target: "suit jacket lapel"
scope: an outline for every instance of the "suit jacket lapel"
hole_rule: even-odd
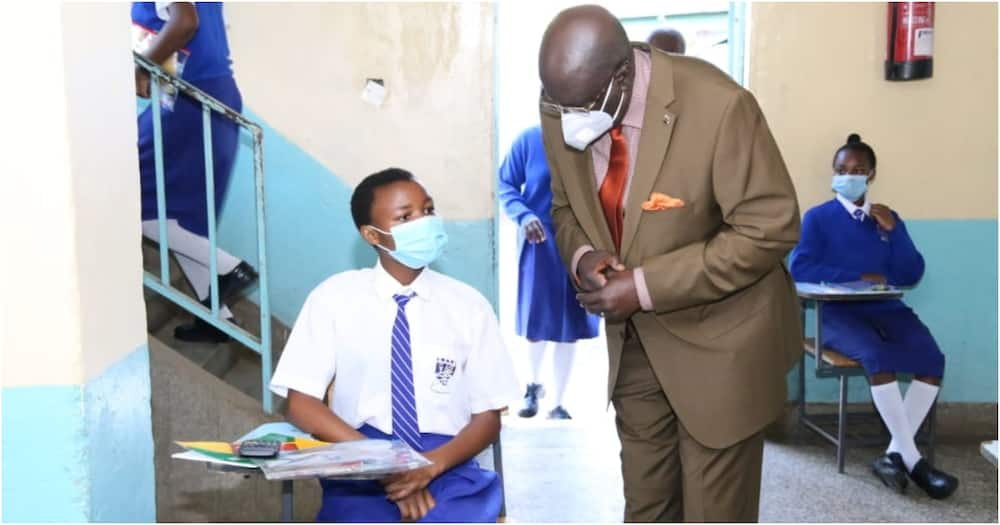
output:
[[[625,206],[626,211],[624,219],[621,252],[623,261],[636,235],[642,212],[641,203],[647,200],[654,184],[661,171],[674,127],[678,116],[669,111],[668,106],[674,101],[674,91],[672,69],[670,59],[667,54],[655,50],[650,52],[651,62],[650,78],[635,167]],[[648,46],[641,45],[645,50]]]

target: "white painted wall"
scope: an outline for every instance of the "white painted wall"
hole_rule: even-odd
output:
[[[246,105],[351,187],[373,172],[392,166],[408,169],[429,187],[441,215],[453,220],[491,218],[494,214],[493,152],[494,134],[493,66],[493,5],[486,3],[233,3],[225,5],[234,68]],[[388,93],[380,109],[360,100],[366,78],[383,78]],[[268,177],[294,177],[295,173],[269,173]]]
[[[94,377],[145,342],[145,314],[142,300],[138,173],[133,72],[131,59],[129,4],[40,3],[20,14],[17,22],[37,28],[32,46],[17,45],[19,52],[8,55],[5,67],[18,72],[24,84],[6,84],[14,93],[3,97],[5,128],[18,130],[13,147],[4,152],[4,161],[14,165],[3,169],[6,190],[0,198],[0,243],[9,248],[0,259],[0,341],[3,351],[3,386],[80,384]]]
[[[891,205],[909,219],[946,219],[997,218],[997,4],[937,2],[935,17],[934,68],[933,78],[906,82],[884,81],[887,4],[883,3],[753,3],[752,9],[749,52],[749,87],[758,98],[787,163],[804,210],[829,198],[832,153],[856,130],[875,150],[878,157],[878,177],[872,189],[873,197],[891,196]]]

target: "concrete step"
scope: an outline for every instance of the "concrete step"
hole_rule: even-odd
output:
[[[280,483],[266,481],[262,477],[211,471],[202,463],[172,459],[171,454],[182,450],[172,442],[179,440],[204,440],[223,441],[234,440],[262,423],[281,420],[280,416],[264,414],[258,399],[249,397],[201,368],[155,337],[149,337],[156,490],[157,522],[274,522],[280,519]],[[295,521],[313,521],[320,504],[320,489],[315,480],[295,481]]]

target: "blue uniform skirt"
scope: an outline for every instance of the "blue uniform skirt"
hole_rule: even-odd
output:
[[[207,211],[205,177],[205,162],[201,104],[182,94],[178,94],[172,111],[161,107],[164,176],[166,199],[166,217],[177,220],[182,227],[196,234],[207,236]],[[236,156],[240,129],[235,123],[213,112],[211,117],[215,204],[217,214],[221,208]],[[154,141],[152,104],[138,116],[139,137],[138,142],[141,186],[142,220],[149,220],[157,218]],[[242,98],[232,76],[190,82],[238,112],[242,110]]]
[[[931,333],[912,310],[900,301],[878,303],[830,304],[823,309],[823,336],[824,346],[831,348],[861,363],[869,376],[878,373],[908,373],[923,376],[944,377],[945,359]]]
[[[598,336],[600,318],[586,313],[576,298],[576,291],[559,255],[556,245],[552,225],[543,223],[547,239],[541,244],[530,244],[519,234],[520,251],[519,258],[518,300],[515,330],[517,334],[532,341],[549,341],[569,343],[582,339],[589,339]]]
[[[470,460],[449,470],[431,482],[428,488],[437,505],[419,522],[427,523],[452,522],[495,523],[500,512],[502,497],[500,482],[495,472],[482,469],[475,460]],[[398,506],[387,498],[380,481],[344,481],[320,480],[323,491],[322,507],[316,518],[317,522],[400,522],[401,516]],[[451,440],[451,436],[423,433],[420,450],[432,450]],[[370,438],[381,439],[391,439],[391,437],[366,424],[359,431]]]

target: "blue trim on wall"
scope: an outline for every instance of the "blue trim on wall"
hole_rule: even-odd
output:
[[[156,522],[154,451],[151,418],[151,391],[148,347],[144,344],[84,386],[85,413],[87,434],[90,490],[90,522]]]
[[[946,358],[946,371],[939,400],[947,402],[998,402],[998,327],[997,220],[906,220],[907,229],[926,261],[926,274],[916,289],[907,293],[904,299],[930,329]],[[810,370],[814,362],[807,358],[807,384],[808,400],[812,402],[834,402],[837,398],[838,382],[834,379],[816,379]],[[867,381],[860,377],[851,379],[848,399],[859,402],[870,401],[870,392]],[[797,396],[797,369],[789,377],[789,396]],[[814,322],[810,316],[807,326]]]
[[[293,323],[309,292],[327,277],[339,272],[374,265],[375,251],[362,241],[351,219],[349,203],[353,189],[314,158],[266,123],[259,115],[245,108],[244,115],[262,125],[264,131],[268,242],[272,313],[288,326]],[[450,241],[441,260],[432,267],[465,282],[478,290],[496,306],[496,259],[493,249],[493,218],[468,221],[445,221]],[[220,245],[235,255],[253,263],[256,253],[252,160],[249,148],[241,146],[220,220],[218,232]]]
[[[87,522],[89,505],[86,454],[86,440],[82,410],[82,388],[78,385],[53,385],[47,386],[3,387],[2,491],[3,505],[2,517],[4,522]]]

